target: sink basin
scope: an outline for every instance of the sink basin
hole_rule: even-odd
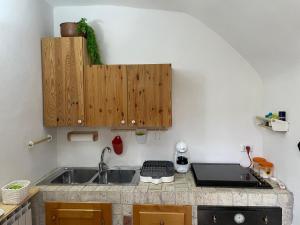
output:
[[[138,167],[130,167],[127,166],[123,167],[113,167],[108,170],[101,173],[101,176],[99,176],[98,168],[88,167],[73,167],[59,168],[57,169],[38,183],[37,185],[79,185],[77,184],[88,185],[131,185],[133,186],[139,184],[140,168]]]
[[[137,171],[135,170],[129,170],[111,169],[113,170],[108,170],[104,172],[101,173],[99,177],[99,175],[91,182],[98,184],[133,184],[139,181],[139,179],[137,179]]]
[[[66,169],[63,173],[59,175],[51,181],[51,184],[81,184],[89,182],[98,172],[98,170],[94,169]]]

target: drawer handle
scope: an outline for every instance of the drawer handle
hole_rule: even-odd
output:
[[[212,219],[214,224],[218,223],[217,222],[217,217],[214,215]]]
[[[269,223],[268,217],[266,215],[264,218],[264,223],[267,224]]]

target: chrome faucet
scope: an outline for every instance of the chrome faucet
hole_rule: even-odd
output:
[[[106,163],[104,163],[104,157],[106,150],[110,153],[111,152],[111,148],[109,147],[105,147],[102,151],[100,160],[99,165],[99,174],[102,175],[100,174],[108,169],[108,167]]]

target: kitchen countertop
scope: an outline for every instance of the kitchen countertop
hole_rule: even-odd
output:
[[[138,186],[119,186],[115,185],[107,186],[94,185],[94,186],[67,185],[51,186],[44,185],[38,186],[43,193],[43,201],[80,201],[84,202],[91,201],[108,202],[113,203],[113,214],[118,215],[131,215],[132,211],[132,204],[166,204],[189,205],[193,205],[193,211],[194,225],[197,215],[196,205],[203,205],[228,206],[278,206],[283,208],[283,225],[291,225],[293,208],[293,194],[287,190],[281,190],[276,183],[270,182],[274,189],[229,188],[209,187],[196,187],[193,176],[190,172],[186,174],[176,174],[175,178],[175,182],[171,183],[158,184],[158,185],[140,182]],[[115,221],[114,224],[122,224]]]

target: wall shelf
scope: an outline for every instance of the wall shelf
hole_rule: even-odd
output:
[[[271,119],[259,116],[256,116],[257,124],[259,126],[267,129],[272,131],[279,132],[288,132],[289,130],[289,122],[276,119]]]

